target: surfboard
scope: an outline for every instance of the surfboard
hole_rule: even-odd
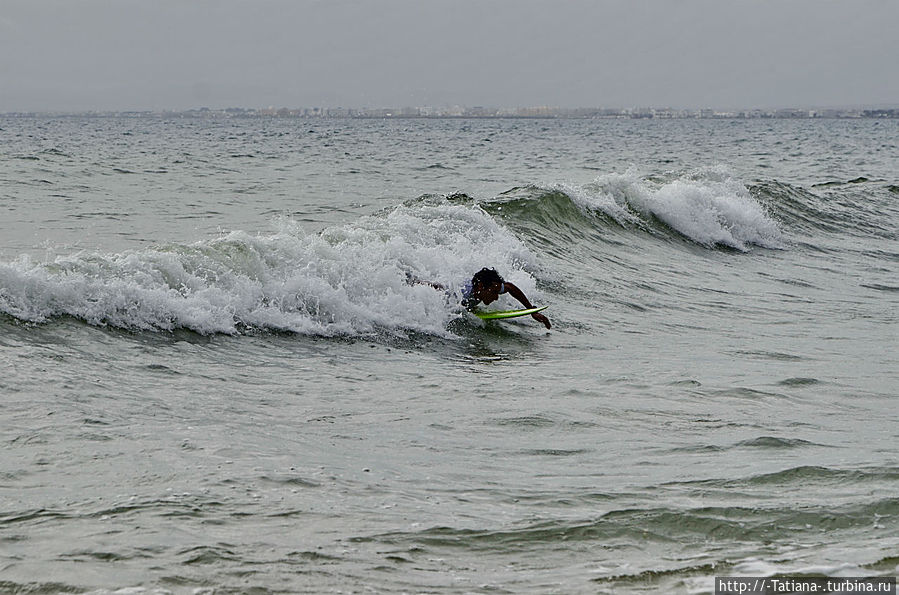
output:
[[[473,312],[476,316],[484,320],[505,319],[529,315],[546,309],[549,306],[542,306],[528,309],[501,311],[481,311]]]

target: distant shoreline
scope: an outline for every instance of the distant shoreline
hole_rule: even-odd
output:
[[[296,109],[282,108],[236,108],[214,109],[206,107],[188,110],[136,111],[45,111],[0,113],[0,117],[14,118],[66,117],[183,119],[274,118],[317,119],[621,119],[814,119],[844,119],[899,118],[899,108],[798,108],[719,110],[707,108],[698,109],[648,108],[563,108],[541,107],[513,108],[454,107],[450,108],[300,108]]]

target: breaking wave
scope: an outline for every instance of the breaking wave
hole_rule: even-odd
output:
[[[574,240],[597,233],[609,223],[630,229],[638,229],[654,234],[678,237],[708,248],[721,247],[747,251],[753,246],[775,249],[785,248],[787,244],[781,229],[766,207],[752,195],[749,188],[740,181],[714,170],[710,170],[666,180],[646,179],[633,172],[607,174],[586,185],[559,184],[548,188],[532,186],[513,189],[485,208],[496,215],[527,220],[524,225],[537,223],[538,229],[531,225],[530,233],[539,238],[552,226],[566,229],[565,234]]]
[[[482,266],[495,266],[526,291],[536,291],[534,278],[526,269],[534,264],[534,256],[521,241],[476,206],[441,204],[437,205],[400,206],[379,216],[365,217],[349,225],[333,227],[313,235],[304,234],[292,220],[280,219],[276,233],[256,236],[238,230],[216,239],[117,254],[81,253],[38,264],[23,256],[12,263],[0,263],[0,311],[21,321],[39,323],[64,315],[94,324],[133,330],[172,330],[182,328],[205,334],[269,330],[328,336],[418,332],[446,334],[446,325],[460,314],[461,283]],[[445,286],[442,292],[418,280]]]

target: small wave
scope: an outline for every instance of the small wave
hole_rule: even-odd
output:
[[[72,155],[57,148],[48,148],[50,149],[45,149],[40,152],[40,154],[44,155],[57,156],[71,158]]]
[[[873,283],[871,284],[862,284],[859,286],[869,289],[886,292],[899,292],[899,286],[886,285]]]
[[[864,565],[865,569],[876,571],[892,574],[899,566],[899,556],[893,555],[889,555],[874,562]]]
[[[777,361],[798,362],[806,360],[806,357],[782,352],[764,351],[747,351],[740,350],[731,352],[736,355],[749,357],[755,359],[760,359]]]
[[[356,543],[374,542],[392,545],[413,545],[434,550],[466,550],[478,552],[499,551],[506,552],[531,551],[535,548],[563,543],[631,543],[636,538],[641,543],[695,543],[749,541],[775,541],[787,535],[818,534],[823,530],[835,532],[870,528],[871,518],[896,514],[899,509],[899,499],[887,497],[860,504],[806,507],[801,509],[777,506],[704,506],[691,508],[645,507],[624,508],[608,511],[596,518],[580,520],[552,520],[514,527],[476,529],[438,526],[415,532],[400,532],[353,538]]]
[[[783,386],[797,387],[806,386],[812,386],[818,384],[820,384],[820,380],[814,378],[802,377],[791,377],[779,382],[778,385]]]
[[[893,482],[899,479],[899,469],[893,468],[840,469],[817,466],[801,466],[774,472],[737,479],[712,479],[683,482],[679,485],[690,485],[731,488],[736,487],[762,487],[767,488],[773,484],[784,485],[796,484],[800,486],[854,484],[859,485],[864,482],[870,483]],[[893,500],[895,505],[899,500]]]
[[[280,220],[277,233],[256,236],[241,231],[187,245],[171,245],[118,254],[81,253],[38,264],[25,257],[0,265],[0,312],[25,322],[42,323],[67,315],[91,324],[132,330],[171,331],[184,328],[201,334],[284,331],[326,336],[345,335],[402,334],[408,331],[447,335],[446,325],[459,315],[458,299],[462,283],[483,266],[494,266],[527,292],[537,293],[533,277],[523,268],[533,264],[533,255],[515,236],[475,205],[442,203],[405,205],[309,236],[289,219]],[[448,287],[448,293],[409,283],[408,278],[421,279]]]
[[[627,573],[616,574],[606,577],[592,578],[591,582],[620,589],[632,587],[638,585],[644,588],[651,587],[657,592],[672,592],[668,586],[668,582],[674,580],[681,582],[690,577],[696,577],[711,580],[707,577],[721,576],[730,565],[725,562],[698,564],[682,563],[671,568],[638,570]]]
[[[832,181],[815,184],[812,185],[813,188],[826,187],[831,187],[847,185],[852,184],[861,184],[873,181],[866,177],[862,176],[844,182],[842,181]]]
[[[0,580],[0,592],[5,593],[79,593],[84,591],[83,587],[75,586],[57,582],[40,582],[36,581],[24,583],[4,580]]]
[[[511,426],[518,427],[523,429],[528,428],[535,428],[550,427],[558,424],[555,420],[543,415],[536,415],[534,416],[528,416],[508,418],[496,420],[495,424],[501,426]]]
[[[223,562],[240,562],[243,560],[237,552],[222,545],[217,546],[199,546],[187,548],[178,552],[178,556],[182,558],[182,564],[187,565],[208,565],[217,564]]]
[[[122,562],[133,558],[136,556],[114,552],[101,551],[78,550],[73,552],[60,555],[60,559],[80,562],[89,561],[112,562]]]
[[[589,449],[528,449],[521,451],[521,454],[529,456],[552,457],[563,457],[574,456],[584,454],[591,452]]]
[[[456,168],[439,163],[435,163],[430,165],[414,168],[418,171],[441,170],[450,171],[454,171]]]
[[[770,436],[761,436],[756,438],[742,441],[737,443],[736,446],[740,447],[770,449],[787,449],[814,446],[821,446],[806,440],[794,438],[785,438]]]

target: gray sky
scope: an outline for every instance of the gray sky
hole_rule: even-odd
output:
[[[770,107],[899,104],[899,1],[895,0],[343,0],[0,0],[0,111],[170,109],[208,107],[389,107],[443,105],[598,107]]]

